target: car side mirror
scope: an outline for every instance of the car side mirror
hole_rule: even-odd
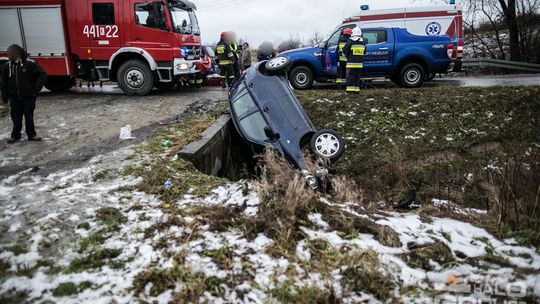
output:
[[[265,126],[264,128],[264,132],[267,138],[273,141],[276,140],[277,140],[281,137],[280,136],[279,134],[274,132],[269,126]]]

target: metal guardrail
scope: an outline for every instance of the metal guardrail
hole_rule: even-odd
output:
[[[535,72],[540,73],[540,64],[533,64],[521,62],[505,60],[495,59],[487,59],[467,58],[462,59],[462,67],[481,67],[479,68],[492,67],[506,69],[517,70],[531,72]]]

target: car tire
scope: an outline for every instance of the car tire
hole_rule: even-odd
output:
[[[288,57],[284,56],[278,56],[269,60],[265,63],[265,68],[268,73],[272,75],[281,75],[286,74],[286,73],[289,68],[291,64],[291,60]]]
[[[52,77],[48,77],[46,82],[45,83],[45,88],[54,93],[58,93],[65,92],[72,88],[75,82],[75,79],[68,76],[50,76]]]
[[[312,153],[319,157],[332,161],[336,161],[342,156],[345,151],[345,142],[339,134],[333,130],[329,129],[324,129],[317,132],[311,137],[310,146]]]
[[[146,95],[153,89],[154,85],[154,77],[152,72],[150,68],[147,64],[140,60],[134,59],[135,60],[130,60],[123,63],[118,70],[117,76],[118,84],[121,89],[125,94],[130,95]]]
[[[421,64],[415,63],[410,63],[405,65],[401,68],[400,73],[399,80],[402,87],[409,88],[416,88],[421,86],[425,79],[425,73],[424,69]]]
[[[313,86],[314,79],[312,70],[306,66],[297,66],[290,72],[289,77],[290,82],[294,89],[301,90],[309,89]]]

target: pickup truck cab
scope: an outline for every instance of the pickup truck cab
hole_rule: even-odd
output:
[[[409,33],[406,29],[398,28],[363,28],[363,39],[367,44],[364,66],[362,73],[362,78],[378,78],[382,77],[390,79],[399,86],[412,88],[421,86],[428,75],[434,73],[443,73],[453,69],[453,46],[451,38],[447,35],[429,36],[420,36]],[[342,30],[347,27],[351,28],[355,25],[347,25],[338,28],[327,40],[314,47],[297,49],[284,52],[279,55],[288,56],[292,62],[292,67],[289,74],[291,85],[296,89],[309,89],[315,81],[323,82],[335,79],[337,74],[337,62],[336,49]]]

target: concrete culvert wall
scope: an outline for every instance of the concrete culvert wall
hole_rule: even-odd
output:
[[[179,157],[192,162],[197,169],[205,174],[228,178],[232,180],[236,180],[244,176],[248,173],[247,168],[253,166],[245,166],[252,158],[242,147],[242,140],[237,132],[229,114],[224,114],[217,119],[211,126],[202,133],[200,139],[189,144],[185,148],[178,153]]]

